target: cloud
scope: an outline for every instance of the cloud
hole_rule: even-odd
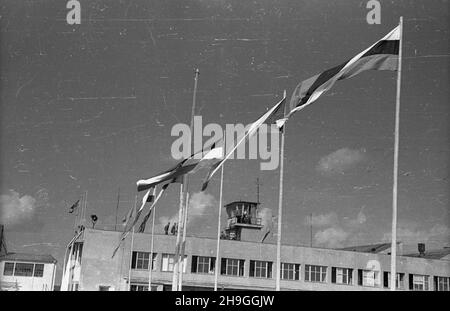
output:
[[[365,149],[358,150],[354,150],[347,148],[342,148],[337,150],[326,156],[322,157],[317,165],[316,169],[320,172],[325,174],[342,173],[365,159]]]
[[[189,197],[188,224],[189,224],[200,219],[207,214],[209,210],[211,210],[215,207],[217,207],[217,202],[213,195],[202,192],[196,192]],[[172,225],[174,222],[178,222],[178,212],[173,215],[169,217],[165,216],[159,217],[159,221],[161,225],[166,225],[169,221]]]
[[[367,219],[366,214],[365,216],[364,210],[365,206],[362,206],[356,217],[357,218],[352,218],[347,220],[346,223],[346,225],[352,228],[356,228],[366,223]]]
[[[331,227],[324,230],[322,230],[318,232],[314,235],[315,242],[320,245],[331,248],[340,247],[344,244],[342,243],[345,242],[349,236],[349,233],[339,227]]]
[[[198,192],[189,197],[189,207],[188,222],[195,219],[197,217],[205,215],[205,214],[208,210],[212,210],[217,205],[214,196],[210,194],[208,194],[204,192]]]
[[[315,227],[322,227],[314,236],[315,244],[320,246],[332,248],[342,247],[345,242],[349,242],[349,238],[354,237],[366,222],[367,218],[364,212],[364,205],[358,213],[355,218],[344,217],[344,221],[341,222],[336,212],[326,213],[328,214],[313,215],[312,220],[312,225]],[[305,220],[305,225],[311,225],[311,217],[307,216]]]
[[[312,217],[312,221],[310,216],[306,217],[305,218],[305,224],[307,225],[311,225],[311,221],[314,227],[315,226],[329,226],[338,223],[338,217],[336,213],[334,212],[330,212],[332,213],[317,215],[313,215]]]
[[[0,195],[0,223],[7,225],[16,225],[26,221],[32,218],[35,212],[36,206],[36,200],[32,196],[26,195],[20,196],[18,192],[11,190],[9,194],[4,194]]]

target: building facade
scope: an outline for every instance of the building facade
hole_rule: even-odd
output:
[[[66,274],[66,290],[111,291],[140,290],[147,291],[151,274],[151,290],[171,290],[174,252],[176,240],[175,235],[154,235],[153,257],[150,252],[151,234],[143,233],[133,235],[133,247],[131,247],[131,233],[113,258],[113,250],[118,244],[121,232],[85,229],[74,242],[68,253],[75,254],[76,260],[70,255],[67,259],[67,272],[78,266],[77,275]],[[390,256],[385,243],[373,247],[369,246],[344,249],[328,249],[286,245],[281,246],[281,290],[348,290],[352,291],[371,290],[389,290],[389,282]],[[183,282],[183,290],[212,290],[214,286],[214,271],[219,268],[218,288],[222,290],[275,290],[276,245],[264,243],[229,240],[221,240],[219,258],[216,263],[216,240],[210,238],[186,237]],[[432,259],[427,258],[426,253],[421,256],[409,255],[397,256],[397,289],[402,290],[449,290],[450,274],[450,250],[444,249],[439,256],[434,255]]]
[[[8,253],[0,257],[0,290],[13,291],[54,291],[56,269],[56,259],[49,255],[41,255],[18,253]]]

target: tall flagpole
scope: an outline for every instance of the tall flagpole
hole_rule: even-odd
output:
[[[178,280],[178,290],[180,291],[182,290],[183,272],[185,268],[184,265],[184,257],[186,238],[187,223],[188,215],[189,196],[189,192],[186,193],[186,198],[184,214],[183,225],[183,232],[181,245],[180,250],[181,251],[179,259],[178,270],[178,275],[179,273]]]
[[[396,288],[396,255],[397,247],[396,243],[397,237],[397,215],[398,193],[398,166],[399,144],[399,132],[400,100],[401,78],[402,63],[403,25],[403,17],[400,17],[399,26],[400,30],[399,47],[399,54],[397,76],[396,104],[395,119],[395,134],[394,157],[393,180],[393,199],[392,222],[392,230],[391,253],[391,272],[390,279],[391,283],[390,290],[395,292]]]
[[[276,269],[276,291],[280,291],[281,263],[281,242],[282,218],[283,188],[284,158],[284,149],[285,139],[286,121],[283,126],[280,130],[281,132],[281,140],[280,163],[280,168],[279,191],[279,196],[278,217],[277,240],[277,248]],[[284,99],[286,96],[286,91],[284,91]],[[286,111],[286,105],[285,103],[284,111]]]
[[[219,254],[220,248],[221,218],[222,204],[223,186],[224,166],[225,165],[222,165],[221,170],[220,188],[219,201],[218,221],[217,232],[217,236],[216,257],[215,277],[214,282],[214,291],[217,291],[218,285],[219,264]]]
[[[178,263],[180,240],[180,225],[182,222],[182,216],[184,204],[184,193],[183,188],[184,178],[183,176],[183,181],[180,185],[180,189],[179,210],[178,214],[177,231],[176,246],[175,253],[173,269],[172,286],[172,291],[177,291],[178,285]]]
[[[148,290],[151,291],[152,277],[153,263],[153,259],[154,241],[154,236],[155,220],[156,208],[156,204],[154,207],[153,213],[152,224],[151,237],[151,241],[149,267],[149,277]]]
[[[114,227],[114,231],[117,231],[117,225],[118,219],[117,221],[118,213],[120,198],[120,186],[118,189],[117,203],[116,208],[115,223]]]
[[[179,244],[178,234],[177,236],[177,244],[176,249],[177,247],[176,255],[174,259],[175,261],[174,272],[176,275],[173,279],[172,290],[175,291],[177,286],[182,286],[178,285],[179,275],[180,274],[179,267],[181,266],[181,262],[184,257],[184,250]],[[193,146],[193,138],[192,140],[193,135],[194,119],[196,104],[196,97],[198,81],[199,73],[198,67],[195,71],[194,82],[193,98],[191,112],[191,120],[190,124],[191,138],[190,145]],[[185,241],[186,235],[184,228],[184,222],[182,223],[185,217],[180,219],[178,231],[179,233],[183,227],[183,241]],[[188,177],[187,175],[183,176],[184,191],[187,193],[189,184]],[[180,210],[183,216],[187,213],[187,206],[182,206],[180,201]],[[187,196],[186,195],[183,191],[183,196]]]
[[[132,231],[131,239],[130,252],[130,261],[128,273],[128,291],[132,290],[131,289],[131,278],[132,260],[133,248],[134,244],[134,240],[135,226],[133,226]],[[134,211],[134,215],[136,215],[137,207],[137,193],[135,196]]]

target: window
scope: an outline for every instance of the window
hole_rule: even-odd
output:
[[[111,286],[106,286],[100,285],[99,287],[99,291],[109,291],[110,287]]]
[[[347,268],[332,267],[332,283],[339,284],[351,285],[353,284],[352,277],[353,273],[353,269]]]
[[[263,261],[251,260],[250,263],[250,277],[268,278],[272,278],[272,262]]]
[[[174,263],[174,259],[175,255],[174,254],[170,254],[164,253],[162,255],[161,267],[161,271],[168,272],[173,271]],[[183,265],[183,273],[187,272],[186,271],[187,260],[187,256],[186,254],[182,263]]]
[[[221,261],[221,274],[223,275],[236,276],[244,276],[244,268],[245,260],[237,259],[226,258],[222,258]]]
[[[12,262],[5,262],[3,275],[6,276],[12,276],[14,271],[14,263]]]
[[[34,273],[34,277],[43,277],[44,268],[44,264],[35,264]]]
[[[33,274],[33,272],[34,264],[30,263],[17,263],[16,262],[14,275],[17,276],[27,276],[25,277],[32,276]]]
[[[144,270],[148,270],[149,264],[150,253],[146,252],[133,251],[132,256],[132,264],[131,268],[134,269]]]
[[[131,284],[130,289],[130,291],[148,291],[148,285]]]
[[[325,266],[309,265],[305,265],[305,281],[314,282],[326,282],[326,273],[327,267]]]
[[[425,275],[421,275],[411,274],[409,276],[409,286],[411,290],[420,291],[428,291],[429,289],[429,276]]]
[[[300,264],[285,263],[281,263],[281,279],[286,280],[299,280],[300,272]]]
[[[438,291],[450,291],[450,286],[449,288],[450,282],[450,277],[446,277],[436,276],[434,277],[435,283],[435,290]]]
[[[191,272],[194,273],[206,273],[210,274],[214,273],[215,265],[215,258],[213,257],[197,256],[192,256],[191,268]]]
[[[360,285],[370,287],[375,287],[379,285],[380,284],[379,279],[379,275],[380,277],[379,271],[371,270],[367,270],[359,269],[358,272],[358,285]]]
[[[396,284],[396,288],[399,289],[403,289],[404,287],[404,273],[397,273]],[[391,284],[391,279],[390,281],[391,276],[390,272],[386,272],[386,270],[383,274],[383,286],[386,288],[390,288]]]

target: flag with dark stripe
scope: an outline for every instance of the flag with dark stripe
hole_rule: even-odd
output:
[[[330,89],[336,81],[350,78],[366,70],[397,70],[398,66],[399,43],[400,37],[400,27],[398,26],[384,37],[365,50],[341,65],[332,68],[301,82],[295,89],[290,100],[288,116],[304,108],[315,101],[320,95]]]

